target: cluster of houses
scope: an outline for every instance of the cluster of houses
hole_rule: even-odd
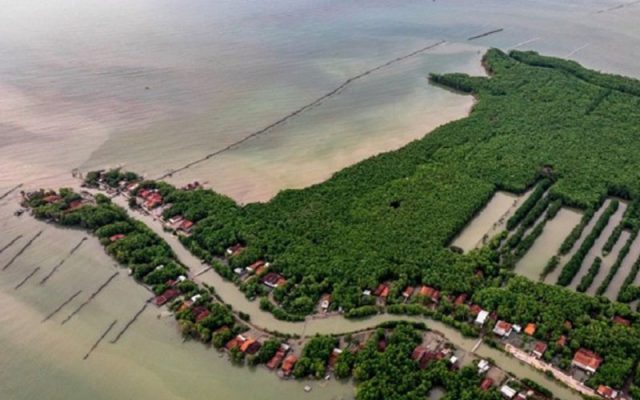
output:
[[[603,358],[595,352],[584,348],[580,348],[576,352],[571,362],[571,367],[581,371],[589,376],[595,374],[603,362]],[[496,336],[506,339],[513,333],[523,333],[529,336],[533,336],[536,332],[537,326],[532,323],[527,324],[524,329],[518,325],[509,323],[499,319],[494,326],[493,332]],[[623,399],[621,393],[608,386],[600,385],[595,392],[607,399]],[[542,359],[549,345],[542,341],[535,341],[529,354],[536,359]],[[490,315],[485,311],[479,311],[476,323],[483,325],[486,320]],[[614,323],[626,325],[630,324],[630,321],[618,316],[613,319]],[[562,347],[566,346],[567,340],[567,336],[563,335],[556,341],[556,345]],[[571,330],[572,325],[570,321],[565,321],[565,327]],[[503,393],[508,398],[514,398],[515,394],[511,397],[507,396]]]
[[[22,191],[22,197],[24,201],[29,201],[35,198],[40,198],[46,204],[57,204],[62,202],[63,198],[59,194],[54,191],[45,192],[41,190],[26,193]],[[89,193],[85,191],[81,191],[79,199],[72,200],[67,206],[64,212],[70,212],[75,210],[87,204],[94,203],[93,196]]]
[[[269,270],[271,265],[263,260],[259,260],[244,268],[235,268],[234,273],[245,280],[252,276],[258,276],[261,283],[271,289],[274,289],[286,285],[286,279],[280,274]],[[227,254],[231,256],[235,255],[242,251],[244,248],[239,245],[227,249]]]

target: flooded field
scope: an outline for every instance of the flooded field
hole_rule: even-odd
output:
[[[590,233],[598,220],[610,203],[611,199],[607,199],[603,204],[596,212],[585,227],[582,232],[579,239],[576,242],[571,250],[565,255],[560,258],[560,263],[554,271],[546,276],[544,282],[551,284],[555,284],[564,266],[581,246],[585,239]]]
[[[624,241],[621,241],[623,234],[610,253],[605,257],[602,253],[602,248],[615,228],[621,222],[627,207],[625,202],[620,201],[618,209],[610,218],[607,225],[595,242],[585,258],[580,269],[569,286],[570,288],[575,289],[584,275],[586,275],[589,269],[596,257],[602,257],[602,264],[599,272],[596,276],[592,284],[586,292],[593,295],[606,276],[611,267],[614,263],[620,250],[624,245]]]
[[[630,247],[629,252],[625,257],[621,265],[606,291],[604,295],[611,300],[615,301],[622,285],[630,272],[633,265],[638,259],[640,256],[640,236],[636,236]],[[628,239],[630,235],[629,231],[624,233],[627,233],[625,243]]]
[[[504,227],[509,218],[528,196],[532,192],[528,192],[526,195],[518,196],[507,192],[497,191],[487,204],[472,220],[453,241],[451,245],[460,248],[466,252],[482,245],[494,235],[499,233]]]
[[[537,239],[531,248],[516,264],[515,272],[528,278],[534,280],[538,280],[546,264],[551,257],[557,254],[563,241],[580,221],[582,214],[575,210],[562,208],[554,218],[547,222],[541,235]]]

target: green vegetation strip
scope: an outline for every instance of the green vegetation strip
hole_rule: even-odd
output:
[[[598,273],[601,267],[602,261],[601,257],[596,257],[594,261],[590,267],[586,275],[584,275],[577,287],[577,291],[584,292],[590,287]]]
[[[618,301],[624,302],[626,303],[631,302],[640,298],[640,287],[633,284],[637,275],[640,270],[640,258],[637,259],[632,268],[625,280],[619,292],[617,297]]]
[[[566,255],[571,250],[582,234],[584,230],[595,213],[595,208],[588,208],[584,213],[579,224],[575,227],[563,242],[558,252],[562,255]]]
[[[596,223],[589,235],[585,239],[578,250],[571,259],[564,267],[558,279],[558,284],[564,286],[569,285],[582,266],[585,257],[593,246],[595,242],[607,225],[611,216],[617,211],[619,204],[618,200],[613,200]]]

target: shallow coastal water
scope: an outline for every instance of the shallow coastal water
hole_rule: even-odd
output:
[[[155,177],[210,153],[268,125],[330,91],[350,77],[442,39],[448,43],[361,79],[331,99],[247,144],[171,178],[178,183],[196,179],[242,202],[267,200],[280,189],[306,186],[323,180],[337,170],[379,152],[395,149],[450,120],[464,116],[473,103],[470,97],[461,96],[427,85],[428,72],[458,71],[481,74],[480,57],[486,47],[533,49],[554,55],[571,57],[591,67],[638,77],[640,5],[598,13],[612,6],[610,1],[452,2],[404,1],[402,6],[387,0],[361,2],[268,0],[264,1],[135,1],[63,0],[55,2],[32,0],[0,0],[0,56],[9,62],[0,63],[0,194],[21,182],[28,188],[71,184],[70,170],[123,165]],[[0,360],[0,399],[72,399],[99,398],[178,399],[216,396],[231,399],[269,399],[302,397],[302,383],[282,382],[265,370],[232,369],[218,354],[195,343],[182,343],[171,318],[157,319],[157,310],[148,309],[116,345],[107,342],[140,307],[149,294],[122,273],[65,326],[59,323],[117,270],[95,241],[86,241],[42,287],[38,283],[84,236],[77,231],[63,231],[11,215],[16,207],[14,195],[0,201],[1,247],[21,233],[25,236],[0,255],[0,265],[5,265],[28,239],[44,227],[44,233],[0,277],[0,346],[6,350]],[[350,398],[353,388],[332,382],[303,396],[310,399]],[[118,319],[112,333],[85,362],[81,359],[108,325]],[[43,317],[80,289],[82,293],[51,320],[41,324]],[[316,327],[334,332],[355,326],[345,320]],[[467,37],[501,27],[506,31],[470,42]],[[13,288],[38,266],[39,270],[17,290]]]

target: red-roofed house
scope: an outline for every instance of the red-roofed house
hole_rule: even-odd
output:
[[[286,284],[286,280],[279,274],[274,272],[270,272],[263,276],[262,281],[265,285],[271,288],[275,288],[280,287]]]
[[[265,265],[265,263],[263,260],[259,260],[255,262],[247,267],[246,268],[247,272],[251,273],[255,273],[257,270],[259,268]]]
[[[513,329],[511,324],[505,321],[499,320],[496,324],[493,330],[493,332],[497,335],[501,337],[507,337],[511,334],[512,330]]]
[[[440,296],[440,292],[434,288],[427,286],[423,285],[420,289],[419,294],[424,297],[431,299],[433,302],[437,302],[439,300]]]
[[[567,338],[565,335],[561,335],[557,341],[556,340],[556,345],[560,347],[562,347],[566,346],[567,342]]]
[[[490,378],[485,378],[482,382],[480,386],[481,390],[486,391],[488,391],[493,385],[494,381]]]
[[[268,361],[266,365],[269,369],[273,370],[280,366],[280,365],[286,354],[285,350],[283,348],[279,348],[274,356]]]
[[[454,299],[454,304],[457,306],[463,305],[466,301],[468,296],[466,295],[468,294],[464,293],[456,297],[455,301]]]
[[[535,357],[538,358],[542,358],[548,347],[546,343],[539,341],[535,343],[535,344],[531,354]]]
[[[298,360],[297,356],[294,355],[296,354],[291,354],[285,358],[282,364],[282,370],[284,374],[284,376],[290,376],[292,372],[294,367]]]
[[[228,256],[232,256],[236,255],[244,250],[244,247],[240,244],[235,244],[227,249],[226,252],[226,253]]]
[[[180,293],[177,289],[171,288],[169,289],[168,289],[160,295],[155,297],[153,302],[157,306],[161,306],[165,304],[169,301],[177,297]]]
[[[382,298],[385,299],[388,297],[390,288],[388,283],[380,283],[374,292],[374,295]]]
[[[425,347],[421,346],[417,346],[413,351],[411,357],[414,361],[418,361],[419,362],[424,356],[428,350]]]
[[[613,318],[613,322],[616,324],[624,325],[625,326],[629,326],[631,325],[631,321],[627,319],[620,316],[616,316]]]
[[[409,299],[413,294],[415,290],[415,288],[410,286],[403,291],[402,295],[405,299]]]
[[[603,361],[601,357],[595,353],[587,349],[581,348],[576,353],[572,361],[572,365],[583,370],[591,373],[595,373]]]
[[[178,230],[180,230],[188,234],[192,231],[194,224],[192,221],[185,219],[183,219],[178,228]]]
[[[600,385],[597,390],[597,393],[606,399],[617,399],[619,394],[618,392],[610,387],[604,385]]]

